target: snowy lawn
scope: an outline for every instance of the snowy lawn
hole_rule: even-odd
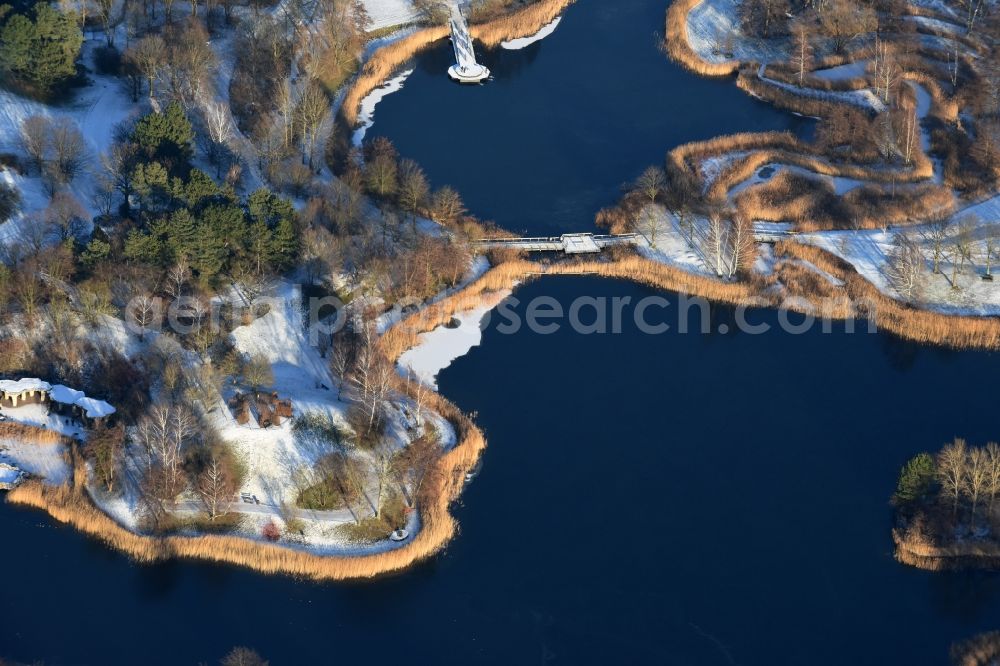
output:
[[[701,58],[709,62],[750,61],[764,62],[783,59],[789,42],[786,38],[770,40],[749,37],[743,34],[739,25],[739,0],[704,0],[688,14],[687,29],[690,46]],[[731,53],[723,53],[731,47]]]
[[[305,413],[321,414],[342,425],[348,404],[338,401],[337,385],[325,362],[307,341],[301,309],[301,291],[298,286],[281,283],[275,297],[269,300],[270,311],[250,324],[233,329],[231,336],[235,348],[250,357],[262,357],[271,364],[274,381],[267,389],[277,391],[281,399],[291,399],[296,416]],[[261,501],[274,506],[294,502],[298,491],[292,477],[300,470],[312,468],[321,457],[331,450],[314,441],[304,441],[294,436],[291,419],[276,427],[261,429],[253,423],[243,426],[236,423],[226,406],[220,406],[216,424],[225,440],[230,442],[247,467],[247,481],[241,491],[256,494]]]
[[[410,0],[362,0],[362,3],[367,11],[371,20],[368,30],[378,30],[384,28],[408,23],[418,19],[420,15]]]
[[[69,480],[71,471],[66,459],[66,451],[64,446],[58,443],[48,444],[38,444],[11,438],[2,438],[0,442],[0,462],[12,465],[23,471],[32,475],[44,478],[46,482],[55,485],[59,485]]]
[[[640,243],[636,246],[643,255],[655,261],[677,267],[692,273],[715,277],[715,271],[710,269],[700,242],[706,233],[704,220],[694,220],[694,242],[689,242],[685,232],[681,228],[676,216],[660,205],[646,207],[644,214],[647,221],[641,224]]]
[[[66,436],[81,439],[85,432],[73,420],[68,417],[50,413],[47,405],[37,404],[28,404],[15,407],[5,407],[0,412],[9,419],[17,422],[58,432]]]
[[[940,258],[938,274],[933,273],[933,242],[927,225],[902,229],[854,231],[833,231],[802,234],[796,237],[797,241],[812,244],[827,250],[849,262],[862,276],[884,293],[894,298],[901,298],[886,272],[899,235],[905,236],[919,247],[925,259],[924,284],[916,304],[924,308],[948,314],[983,315],[994,316],[1000,314],[1000,282],[985,281],[980,276],[986,271],[977,244],[985,232],[987,221],[972,231],[972,259],[959,266],[957,273],[949,255],[951,246],[946,241],[943,246],[945,256]],[[955,274],[955,285],[951,282]]]

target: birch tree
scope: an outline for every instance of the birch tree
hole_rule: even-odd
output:
[[[895,240],[886,269],[889,279],[901,297],[908,301],[912,301],[920,297],[924,285],[925,259],[918,245],[900,233]]]
[[[1000,446],[995,442],[989,442],[985,448],[989,470],[986,489],[989,498],[988,507],[988,512],[991,517],[995,500],[1000,491]]]
[[[875,84],[876,93],[886,104],[890,104],[891,94],[899,79],[900,72],[893,45],[876,34],[873,50],[873,77]]]
[[[353,369],[350,348],[346,340],[343,338],[334,342],[334,348],[330,363],[330,368],[338,383],[338,399],[342,399],[342,394],[346,378],[351,374]]]
[[[963,493],[966,483],[967,450],[966,443],[963,439],[957,438],[953,442],[945,446],[939,453],[937,457],[937,469],[938,479],[942,487],[942,495],[952,503],[952,517],[957,516],[958,503]]]
[[[144,293],[135,297],[129,304],[128,311],[132,322],[138,329],[139,341],[143,341],[148,327],[154,323],[156,313],[158,309],[157,299],[148,293]]]
[[[236,488],[227,466],[221,461],[218,455],[213,454],[205,467],[199,475],[197,485],[197,491],[211,521],[229,511]]]
[[[729,277],[733,277],[740,271],[748,268],[753,259],[755,244],[753,224],[750,219],[742,216],[737,216],[730,222],[729,243]]]
[[[727,271],[724,261],[728,242],[728,225],[722,215],[721,210],[713,208],[709,215],[708,222],[708,230],[706,242],[709,258],[718,277],[722,277]]]
[[[982,448],[974,447],[968,451],[964,488],[964,492],[971,504],[971,526],[975,528],[976,512],[981,496],[987,491],[990,475],[989,459],[987,454]]]
[[[312,170],[317,145],[320,137],[330,115],[330,104],[329,99],[319,83],[315,79],[311,79],[306,85],[295,109],[295,115],[300,131],[302,143],[302,163],[308,165]]]
[[[799,86],[803,88],[805,74],[811,69],[813,57],[812,36],[809,25],[805,21],[800,21],[795,23],[792,28],[793,48],[791,59],[791,64],[797,71]]]
[[[932,272],[939,275],[941,262],[944,257],[946,243],[949,235],[950,225],[950,219],[947,218],[931,224],[928,230],[928,235],[932,245]]]
[[[216,177],[220,179],[226,156],[229,152],[229,143],[234,135],[234,127],[229,110],[224,103],[209,100],[203,103],[203,116],[207,138],[204,144],[204,151],[209,162],[216,167]]]

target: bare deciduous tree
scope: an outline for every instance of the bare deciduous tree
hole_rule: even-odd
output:
[[[185,288],[191,278],[191,271],[186,258],[182,257],[168,270],[166,277],[166,289],[168,294],[175,300],[182,296]]]
[[[158,35],[149,35],[138,40],[125,54],[126,59],[133,64],[138,71],[143,75],[147,82],[150,101],[155,98],[155,82],[164,66],[166,57],[166,45],[162,37]]]
[[[86,164],[87,149],[85,139],[73,119],[65,117],[59,117],[50,124],[50,139],[52,150],[52,159],[55,172],[62,183],[69,183],[79,174]]]
[[[401,208],[411,215],[411,219],[415,223],[417,215],[421,208],[426,205],[430,190],[427,178],[420,166],[412,160],[404,159],[399,163],[399,182],[397,194]]]
[[[963,493],[966,482],[967,447],[964,439],[955,439],[953,443],[946,445],[939,453],[937,457],[937,475],[942,488],[943,495],[952,502],[952,516],[957,515],[958,503]]]
[[[800,87],[804,86],[804,79],[806,72],[812,68],[813,53],[811,25],[804,21],[796,21],[792,27],[793,44],[793,48],[790,62],[797,72]]]
[[[747,217],[740,215],[735,217],[730,223],[729,242],[729,277],[734,277],[738,272],[747,270],[753,262],[756,247],[753,222]]]
[[[302,163],[313,169],[317,146],[330,117],[330,104],[329,99],[319,82],[313,79],[306,84],[295,108],[295,114],[296,123],[300,131],[302,150]]]
[[[897,63],[895,51],[893,44],[877,35],[872,50],[872,57],[873,77],[876,92],[883,102],[890,104],[892,93],[900,79],[901,71]]]
[[[968,498],[971,504],[971,524],[975,528],[976,512],[982,493],[987,492],[990,476],[989,462],[987,453],[980,447],[972,447],[968,452],[964,488],[964,493]]]
[[[932,245],[932,272],[939,275],[941,262],[945,255],[945,244],[949,236],[950,224],[950,217],[942,220],[934,222],[928,227],[928,235]]]
[[[1000,446],[995,442],[989,442],[985,448],[987,459],[989,472],[987,481],[986,490],[989,497],[988,510],[991,515],[996,497],[1000,492]]]
[[[353,372],[353,367],[350,348],[344,339],[334,341],[334,348],[330,363],[331,370],[338,383],[338,399],[340,399],[346,379]]]
[[[136,434],[148,457],[147,468],[147,486],[157,499],[164,501],[173,501],[184,488],[186,483],[183,472],[184,448],[196,440],[198,429],[197,419],[188,407],[172,402],[165,402],[153,406],[137,425]]]
[[[250,359],[243,370],[243,379],[253,392],[257,392],[262,387],[271,384],[274,380],[270,362],[265,358],[261,356],[255,356]]]
[[[233,495],[236,489],[232,476],[224,463],[218,456],[213,454],[198,477],[197,486],[197,491],[205,507],[209,517],[213,521],[219,516],[227,512],[232,502]]]
[[[38,173],[42,172],[48,155],[50,144],[50,121],[45,117],[37,115],[31,115],[21,123],[20,144]]]
[[[912,301],[919,298],[923,289],[925,274],[925,259],[921,250],[917,244],[902,234],[896,236],[893,249],[890,255],[886,270],[889,278],[896,290],[905,300]]]
[[[223,169],[228,167],[226,158],[232,155],[229,146],[235,130],[229,110],[225,104],[208,99],[202,106],[206,137],[202,143],[204,152],[210,164],[216,166],[216,177],[220,178]]]
[[[133,324],[137,327],[140,340],[144,340],[144,338],[147,328],[154,323],[159,306],[158,300],[149,293],[143,293],[135,297],[128,305],[127,312]]]

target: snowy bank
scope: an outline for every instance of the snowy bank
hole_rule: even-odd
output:
[[[542,28],[536,33],[530,36],[501,42],[501,48],[508,50],[520,50],[540,41],[554,33],[561,21],[563,17],[556,17],[553,21]]]
[[[352,145],[360,146],[368,129],[374,125],[374,115],[375,107],[387,96],[402,89],[404,82],[414,70],[411,68],[401,73],[374,90],[362,99],[358,115],[359,125],[352,135]]]
[[[399,367],[413,372],[419,381],[437,389],[437,377],[440,371],[450,366],[453,361],[463,356],[481,343],[483,322],[495,305],[491,303],[469,311],[456,314],[455,319],[459,325],[453,328],[441,326],[431,331],[420,335],[420,344],[404,353],[399,359]]]

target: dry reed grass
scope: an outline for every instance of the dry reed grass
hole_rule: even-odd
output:
[[[950,651],[951,662],[955,666],[986,666],[997,663],[1000,658],[1000,631],[990,631],[973,637],[953,645]]]
[[[896,560],[903,564],[930,571],[943,571],[977,569],[1000,570],[1000,549],[997,545],[980,542],[968,542],[954,543],[947,546],[940,546],[929,543],[925,540],[913,538],[906,529],[894,528],[891,535],[895,546],[894,555]]]
[[[348,126],[353,128],[357,123],[360,105],[365,96],[388,80],[401,66],[417,54],[448,35],[448,28],[444,26],[436,26],[422,29],[376,50],[366,62],[357,76],[347,90],[341,106],[340,113]]]
[[[536,33],[562,13],[574,0],[540,0],[508,14],[484,23],[470,26],[470,31],[473,38],[479,41],[488,48],[492,48],[504,41],[530,36]]]
[[[834,92],[853,91],[865,88],[869,85],[866,76],[847,79],[828,79],[817,76],[811,72],[807,72],[803,79],[803,84],[806,88]],[[768,63],[765,68],[765,77],[791,85],[799,85],[799,77],[797,69],[788,63]],[[823,69],[824,67],[813,66],[817,69]]]
[[[15,439],[27,443],[31,443],[43,445],[66,443],[70,441],[68,438],[53,430],[11,421],[0,422],[0,439]]]
[[[993,317],[982,317],[947,315],[916,308],[886,295],[865,279],[848,263],[830,252],[816,247],[785,240],[774,245],[776,253],[808,261],[845,283],[844,289],[856,306],[855,316],[872,317],[878,328],[889,332],[899,337],[921,343],[961,349],[1000,349],[1000,319]]]
[[[797,229],[803,231],[814,231],[838,228],[859,228],[870,229],[911,224],[916,220],[923,221],[942,218],[954,210],[955,200],[950,188],[940,185],[927,184],[893,191],[866,185],[856,188],[841,196],[836,194],[831,186],[802,175],[783,171],[767,182],[740,192],[733,201],[735,209],[749,219],[764,221],[794,221]]]
[[[665,22],[665,39],[664,43],[668,55],[683,66],[700,75],[716,77],[732,76],[738,70],[740,63],[736,61],[720,63],[711,63],[700,57],[691,47],[688,37],[688,14],[704,0],[674,0],[667,10]]]

